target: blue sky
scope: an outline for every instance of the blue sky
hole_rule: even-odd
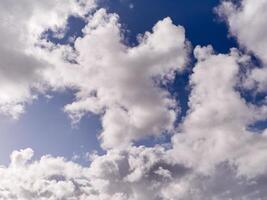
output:
[[[152,3],[148,1],[137,0],[135,1],[116,1],[104,1],[104,5],[112,12],[118,13],[123,23],[129,31],[129,35],[127,35],[130,39],[130,43],[135,41],[136,35],[151,29],[157,21],[169,16],[175,24],[184,26],[186,30],[186,35],[193,46],[198,45],[205,45],[212,44],[215,50],[221,52],[228,52],[229,48],[236,46],[234,39],[228,38],[227,36],[228,31],[225,23],[219,23],[218,18],[214,12],[214,8],[219,4],[220,0],[207,0],[201,1],[187,0],[175,1],[169,0],[165,1],[161,0],[157,0]],[[130,9],[128,5],[132,3],[134,5],[134,9]]]
[[[97,116],[90,114],[82,119],[79,124],[73,128],[67,115],[62,111],[65,104],[70,102],[74,97],[71,91],[62,93],[53,93],[53,98],[49,100],[42,96],[38,98],[38,100],[27,106],[27,112],[19,119],[15,121],[8,119],[4,119],[1,123],[1,129],[3,134],[3,138],[0,143],[0,163],[5,164],[9,163],[9,154],[15,149],[20,149],[28,147],[35,149],[35,155],[38,157],[44,154],[48,154],[70,158],[75,154],[82,156],[87,152],[91,152],[95,150],[102,152],[96,137],[101,129],[101,125]],[[152,2],[139,0],[133,1],[127,0],[123,1],[117,0],[113,1],[100,1],[100,7],[105,7],[109,12],[118,14],[121,22],[125,31],[126,41],[131,45],[135,45],[137,35],[145,32],[151,30],[156,22],[168,16],[172,19],[174,24],[184,26],[186,30],[186,37],[191,42],[193,47],[197,45],[205,45],[212,44],[216,51],[224,53],[228,52],[230,48],[236,46],[235,40],[228,36],[228,32],[226,24],[219,20],[214,11],[214,7],[218,5],[219,1],[210,0],[200,1],[187,0],[177,1],[169,0],[165,1],[161,0],[156,0]],[[187,110],[188,92],[188,76],[190,72],[183,74],[178,74],[174,82],[169,85],[169,89],[172,93],[177,95],[180,102],[183,116]],[[68,37],[73,35],[80,36],[85,23],[80,18],[71,17],[69,20],[67,35],[62,39],[57,39],[52,37],[51,32],[47,33],[52,41],[56,43],[66,43]],[[138,144],[151,145],[155,143],[154,139],[150,138],[140,142]],[[85,163],[83,158],[77,162]],[[189,64],[192,68],[193,61]],[[132,9],[129,5],[133,5]],[[165,138],[163,141],[169,140]]]

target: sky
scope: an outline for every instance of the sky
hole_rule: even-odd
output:
[[[72,101],[74,97],[70,91],[63,93],[52,93],[53,99],[48,99],[43,95],[26,107],[27,112],[21,116],[19,120],[11,121],[8,119],[4,118],[1,127],[4,137],[1,143],[0,160],[2,164],[9,164],[9,154],[15,149],[20,149],[28,147],[35,149],[35,155],[40,157],[41,155],[48,154],[70,158],[76,153],[83,157],[87,152],[96,151],[102,152],[97,141],[97,135],[101,129],[101,125],[98,119],[98,116],[90,114],[73,128],[68,117],[62,110],[65,104]],[[219,4],[219,1],[207,1],[203,2],[185,1],[165,1],[159,0],[155,1],[149,13],[146,8],[152,4],[147,1],[116,1],[99,1],[100,6],[105,8],[112,13],[117,13],[120,17],[120,21],[124,28],[126,33],[126,39],[129,44],[136,45],[136,36],[152,29],[153,25],[158,21],[168,16],[172,18],[174,24],[181,25],[186,28],[186,36],[193,45],[205,45],[212,44],[215,50],[223,53],[236,46],[234,39],[227,37],[227,27],[225,23],[220,22],[213,10],[215,6]],[[86,25],[81,18],[71,16],[68,20],[68,29],[64,37],[59,39],[53,36],[52,31],[47,31],[43,35],[48,36],[52,42],[64,44],[68,42],[68,38],[74,35],[78,36],[82,35],[81,29]],[[183,93],[177,97],[182,105],[181,109],[185,113],[187,109],[187,104],[188,92],[186,91],[188,83],[188,75],[183,74],[177,76],[173,83],[170,84],[169,89],[174,93]],[[138,143],[149,145],[154,144],[152,137]],[[83,159],[79,161],[84,163]],[[200,28],[203,26],[208,28]]]
[[[73,200],[169,200],[190,199],[194,200],[259,199],[266,200],[267,176],[267,97],[267,25],[266,16],[267,2],[263,0],[218,1],[214,0],[195,1],[191,0],[154,0],[153,2],[141,0],[40,0],[2,0],[0,4],[0,143],[0,200]]]

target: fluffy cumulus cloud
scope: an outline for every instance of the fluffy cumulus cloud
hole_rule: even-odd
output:
[[[241,47],[245,48],[248,52],[252,52],[263,62],[264,68],[262,69],[257,68],[252,70],[249,74],[249,79],[246,84],[249,89],[253,88],[257,88],[259,92],[266,92],[267,84],[267,48],[267,24],[266,20],[267,15],[266,11],[267,7],[267,2],[263,0],[258,0],[255,4],[255,1],[251,0],[242,0],[239,4],[228,1],[223,1],[221,5],[216,9],[218,14],[228,23],[229,27],[229,31],[232,36],[236,37]]]
[[[175,155],[182,154],[176,158],[185,157],[185,162],[188,162],[188,158],[192,159],[189,164],[195,166],[205,173],[211,171],[213,167],[223,161],[235,162],[236,155],[238,159],[247,154],[246,144],[258,143],[253,140],[266,140],[264,136],[256,136],[246,128],[251,124],[257,121],[266,119],[266,105],[256,106],[245,101],[236,89],[240,81],[239,72],[243,62],[247,62],[247,58],[239,54],[236,49],[232,49],[229,54],[214,54],[211,46],[201,48],[197,46],[194,51],[195,56],[198,61],[195,66],[190,79],[190,83],[192,87],[192,91],[189,100],[189,104],[190,108],[186,117],[180,128],[181,134],[174,135],[173,140],[176,148]],[[257,151],[257,147],[253,145],[253,151]],[[254,172],[254,168],[250,167],[251,172]]]
[[[62,158],[54,158],[48,155],[43,157],[38,161],[32,162],[33,151],[29,149],[13,152],[11,156],[11,164],[7,167],[0,167],[1,178],[0,183],[0,199],[18,200],[43,199],[59,200],[57,199],[104,200],[112,199],[114,200],[139,199],[159,199],[165,194],[160,191],[164,188],[167,189],[168,184],[172,181],[172,172],[177,177],[183,177],[187,170],[181,166],[166,162],[164,149],[160,147],[148,149],[150,148],[138,147],[140,148],[132,148],[122,151],[113,150],[102,156],[92,156],[92,163],[90,167],[82,167],[72,162],[68,162]]]
[[[39,1],[27,0],[17,1],[0,1],[0,17],[1,21],[0,26],[0,61],[0,112],[3,114],[10,115],[14,118],[18,118],[20,114],[24,112],[25,103],[29,102],[35,98],[36,91],[40,92],[43,88],[43,82],[42,73],[45,68],[49,67],[48,63],[43,59],[35,56],[35,47],[41,38],[42,34],[45,30],[51,29],[58,33],[65,31],[61,28],[64,28],[68,17],[71,15],[78,15],[82,16],[85,14],[95,6],[93,1],[81,1],[63,0],[55,1],[51,0],[45,1]]]
[[[78,55],[75,59],[79,64],[76,66],[71,66],[80,68],[79,72],[75,74],[80,78],[73,80],[66,80],[66,82],[71,81],[69,84],[75,87],[79,91],[76,95],[76,101],[66,106],[65,111],[69,113],[73,120],[78,120],[87,112],[93,112],[97,114],[103,114],[102,120],[103,130],[101,134],[101,139],[105,148],[117,147],[149,135],[159,135],[165,131],[171,131],[178,111],[176,103],[172,98],[169,93],[159,87],[160,81],[172,81],[175,71],[182,70],[186,63],[186,59],[188,48],[183,27],[173,25],[171,19],[167,18],[157,23],[153,28],[152,32],[147,32],[142,36],[139,37],[139,45],[133,47],[129,47],[122,43],[123,39],[117,14],[108,14],[103,8],[92,16],[83,31],[85,36],[75,41],[75,48]]]
[[[267,130],[254,131],[249,127],[255,123],[267,119],[267,110],[266,103],[257,104],[247,101],[241,93],[256,88],[260,91],[266,90],[264,82],[265,67],[257,68],[250,56],[252,52],[266,65],[267,60],[265,53],[266,40],[264,32],[264,20],[266,3],[262,1],[243,0],[239,5],[229,2],[222,2],[216,11],[228,21],[230,33],[236,37],[241,46],[247,50],[230,49],[228,54],[214,53],[212,46],[195,47],[193,54],[196,60],[190,79],[189,109],[179,126],[175,128],[174,123],[179,112],[179,103],[160,85],[173,81],[176,71],[182,73],[188,62],[188,54],[190,50],[183,27],[174,25],[169,17],[156,23],[152,30],[138,37],[138,45],[130,46],[126,44],[118,15],[109,13],[103,8],[90,13],[95,5],[92,1],[37,1],[23,0],[22,6],[9,1],[0,2],[5,17],[0,30],[0,39],[8,41],[0,47],[1,75],[0,111],[16,117],[23,111],[24,104],[34,99],[36,94],[52,90],[73,89],[76,99],[64,108],[75,124],[85,115],[90,112],[100,115],[103,128],[99,140],[106,152],[104,155],[91,155],[91,164],[85,167],[60,157],[44,156],[35,162],[32,158],[34,153],[32,148],[13,152],[10,157],[11,161],[9,165],[0,167],[0,199],[7,200],[41,199],[60,200],[169,200],[190,199],[194,200],[249,199],[266,199],[267,183]],[[74,39],[73,44],[57,45],[42,39],[42,32],[51,28],[59,38],[63,35],[69,15],[80,15],[86,23],[81,37]],[[149,136],[159,136],[165,132],[172,132],[171,143],[152,147],[135,146],[133,142]],[[47,14],[52,20],[46,21]],[[248,30],[247,26],[253,27]]]
[[[101,115],[103,130],[100,136],[101,141],[104,148],[123,147],[127,146],[131,142],[150,135],[154,135],[158,136],[163,132],[168,132],[172,131],[176,116],[179,111],[177,104],[167,91],[160,88],[160,84],[173,80],[175,72],[182,71],[186,64],[189,47],[188,43],[185,38],[185,33],[184,28],[173,24],[170,18],[159,21],[153,28],[152,32],[147,32],[138,38],[139,42],[138,46],[130,47],[124,44],[123,31],[119,22],[119,17],[115,14],[108,14],[105,9],[100,9],[87,19],[88,23],[83,30],[83,37],[77,38],[74,43],[74,49],[67,45],[54,45],[46,42],[45,47],[50,50],[39,50],[38,56],[46,59],[52,67],[46,70],[43,74],[48,85],[54,89],[65,88],[71,88],[77,91],[75,101],[65,106],[65,110],[76,124],[82,116],[89,112]]]
[[[6,44],[1,55],[3,57],[0,69],[3,70],[2,89],[0,102],[2,113],[10,114],[15,118],[24,111],[23,106],[35,98],[38,93],[43,92],[49,89],[56,90],[64,88],[70,88],[76,91],[76,100],[64,108],[76,124],[85,113],[92,112],[102,116],[103,131],[100,137],[104,148],[111,148],[119,145],[124,146],[133,141],[149,135],[159,135],[163,132],[172,132],[176,115],[179,110],[176,103],[167,91],[160,89],[160,82],[171,81],[178,70],[182,71],[186,63],[189,46],[185,38],[185,32],[183,27],[174,25],[169,17],[159,22],[153,27],[152,32],[146,32],[143,36],[139,36],[139,45],[131,47],[124,44],[123,32],[117,15],[107,13],[105,9],[100,9],[91,15],[89,11],[94,7],[94,2],[90,1],[83,2],[79,1],[49,1],[38,3],[25,0],[21,5],[4,1],[6,13],[3,13],[4,19],[10,17],[5,24],[9,29],[2,28],[4,34],[8,35],[9,41],[15,44]],[[83,36],[74,40],[74,48],[69,45],[56,45],[42,38],[43,32],[50,28],[58,37],[63,34],[67,19],[72,15],[77,15],[84,18],[86,25],[83,31]],[[10,23],[16,23],[17,27],[10,27]],[[19,12],[18,8],[25,9]],[[18,56],[13,58],[18,51]],[[21,34],[16,33],[21,30]],[[13,38],[18,38],[15,42]],[[21,38],[14,35],[18,34]],[[0,38],[5,40],[4,36]]]

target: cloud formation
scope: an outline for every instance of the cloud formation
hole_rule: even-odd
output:
[[[4,72],[2,80],[3,81],[0,102],[2,113],[10,115],[17,119],[24,110],[24,104],[32,101],[40,93],[44,93],[48,90],[60,90],[68,88],[76,91],[76,100],[64,108],[76,124],[84,114],[91,112],[101,115],[103,130],[100,137],[104,148],[121,147],[126,146],[131,142],[150,135],[160,136],[162,132],[172,132],[174,122],[179,111],[177,104],[167,91],[160,88],[160,81],[172,81],[177,70],[182,71],[186,64],[189,46],[185,38],[185,32],[183,27],[174,25],[169,17],[158,22],[151,32],[147,32],[138,38],[139,44],[133,48],[124,44],[123,31],[117,15],[107,13],[105,9],[100,9],[91,15],[85,17],[95,6],[94,1],[68,1],[60,2],[50,1],[39,3],[24,0],[24,5],[16,5],[10,1],[11,8],[7,7],[4,16],[8,16],[6,25],[9,29],[2,28],[3,34],[9,35],[8,41],[15,43],[1,47],[3,57],[0,69]],[[43,32],[50,29],[56,34],[64,34],[68,17],[72,15],[83,17],[87,24],[83,31],[83,36],[74,40],[74,48],[69,45],[57,45],[42,37]],[[22,41],[16,41],[16,35],[12,36],[12,32],[18,32],[22,29],[19,35]],[[18,27],[14,30],[7,26],[14,22]],[[16,10],[21,7],[25,9],[20,16]],[[45,20],[48,16],[52,20]],[[19,50],[19,55],[15,55]],[[24,11],[28,14],[23,15]]]
[[[239,3],[241,4],[236,4],[230,1],[223,1],[221,5],[216,9],[218,14],[226,21],[229,27],[229,31],[232,36],[236,37],[238,42],[243,49],[244,47],[246,51],[254,53],[260,60],[263,63],[264,67],[263,69],[255,68],[250,71],[248,75],[250,80],[247,80],[246,84],[249,89],[256,88],[260,92],[266,92],[267,84],[267,51],[266,53],[267,45],[267,31],[266,27],[267,23],[266,19],[267,15],[266,11],[267,7],[267,2],[263,0],[260,0],[256,2],[252,0],[244,0]]]
[[[80,1],[64,0],[56,1],[50,0],[37,2],[33,0],[26,0],[18,1],[13,0],[9,1],[0,1],[0,16],[1,20],[0,27],[0,61],[0,113],[7,115],[11,115],[14,118],[18,118],[20,114],[24,112],[24,105],[35,98],[37,93],[42,91],[44,82],[42,75],[43,72],[49,65],[47,61],[35,55],[35,45],[37,45],[41,38],[43,32],[49,29],[53,29],[56,33],[64,31],[62,29],[66,24],[67,20],[70,15],[76,15],[83,16],[96,5],[93,1]]]
[[[107,200],[167,200],[192,199],[196,200],[217,199],[266,199],[267,147],[267,130],[255,131],[248,128],[255,123],[267,119],[267,111],[266,102],[259,105],[248,101],[241,95],[242,91],[256,87],[260,92],[266,89],[262,76],[254,76],[257,70],[264,74],[266,68],[259,69],[253,65],[250,55],[235,48],[229,50],[228,54],[215,53],[211,45],[204,47],[196,46],[193,53],[196,60],[190,79],[191,92],[189,98],[189,110],[180,125],[175,128],[174,123],[179,112],[179,103],[159,84],[174,81],[176,71],[182,73],[188,61],[189,47],[184,28],[173,24],[170,18],[166,18],[156,23],[152,30],[138,37],[138,45],[131,47],[126,44],[118,15],[109,13],[103,8],[85,16],[96,5],[90,1],[60,1],[34,2],[24,0],[24,11],[16,12],[23,5],[9,7],[9,1],[0,2],[6,7],[4,16],[11,16],[1,26],[6,26],[7,31],[0,31],[0,38],[13,37],[14,31],[21,30],[20,37],[25,39],[8,40],[7,45],[0,48],[2,62],[0,68],[6,75],[2,79],[0,105],[0,111],[16,117],[24,110],[23,105],[35,98],[34,91],[38,94],[50,90],[73,89],[77,99],[64,107],[74,122],[78,122],[83,115],[92,112],[101,116],[103,129],[100,135],[100,142],[106,151],[105,155],[91,155],[91,166],[85,167],[62,158],[47,155],[36,161],[32,160],[34,152],[30,149],[15,151],[11,154],[11,164],[0,168],[0,199],[7,200],[41,199],[60,200]],[[231,34],[236,37],[241,46],[254,53],[265,64],[265,35],[256,35],[264,32],[264,21],[260,20],[264,15],[265,1],[243,0],[239,6],[228,1],[223,3],[217,8],[217,12],[227,20]],[[41,38],[41,34],[50,27],[60,37],[70,15],[78,15],[83,17],[86,23],[82,36],[73,40],[73,45],[57,45]],[[134,146],[134,142],[149,136],[159,136],[165,132],[172,132],[171,143],[152,147]],[[245,31],[245,25],[250,24],[259,32]],[[20,19],[13,30],[7,23],[15,22],[16,17]],[[12,88],[17,89],[19,84],[21,93],[8,93]],[[48,14],[53,20],[44,20]]]
[[[83,31],[83,36],[75,40],[73,48],[68,45],[55,45],[51,43],[42,43],[47,48],[38,50],[37,56],[44,59],[52,66],[43,72],[43,76],[48,86],[54,90],[69,88],[75,90],[76,100],[65,106],[65,110],[70,116],[74,123],[78,122],[82,116],[90,112],[101,115],[103,130],[100,136],[103,148],[123,148],[128,146],[132,142],[151,135],[159,136],[164,132],[171,132],[174,128],[174,124],[179,108],[176,102],[166,90],[160,88],[161,83],[173,81],[176,71],[182,71],[187,63],[187,57],[190,47],[185,38],[185,32],[183,27],[174,25],[170,18],[166,18],[159,22],[153,27],[152,32],[147,32],[138,38],[139,42],[138,46],[130,47],[124,44],[123,31],[117,15],[107,13],[105,9],[101,9],[88,17],[88,22]]]
[[[78,55],[76,58],[79,66],[72,66],[81,69],[75,74],[80,78],[71,81],[70,85],[75,87],[78,91],[76,101],[66,106],[65,111],[69,113],[73,120],[78,120],[87,112],[92,112],[103,115],[102,120],[103,131],[100,135],[103,147],[109,148],[127,145],[132,141],[151,135],[157,136],[166,131],[172,131],[174,122],[179,109],[174,100],[167,91],[159,88],[160,81],[172,81],[174,77],[174,73],[179,70],[183,70],[187,59],[188,46],[185,37],[185,32],[183,28],[179,26],[175,26],[169,17],[159,22],[153,27],[152,33],[146,32],[143,36],[139,36],[139,44],[134,47],[129,47],[123,44],[123,38],[117,14],[109,14],[102,8],[92,16],[83,31],[85,37],[79,38],[75,41],[75,48]]]

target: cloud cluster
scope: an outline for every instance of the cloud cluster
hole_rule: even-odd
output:
[[[173,161],[170,156],[170,153],[160,146],[151,148],[143,147],[131,147],[126,150],[111,150],[105,155],[101,156],[93,155],[91,165],[88,167],[81,166],[75,163],[67,161],[61,157],[44,156],[38,161],[32,161],[33,151],[30,149],[15,151],[11,154],[11,162],[9,166],[0,168],[0,199],[7,200],[34,200],[38,199],[61,200],[106,200],[110,199],[115,200],[157,200],[190,199],[194,200],[215,199],[263,199],[266,195],[266,176],[258,176],[252,179],[236,175],[236,170],[229,163],[222,163],[207,175],[196,171],[192,168],[185,167],[184,164]]]
[[[192,90],[189,100],[189,104],[190,108],[186,117],[180,128],[180,132],[173,137],[173,157],[180,161],[183,160],[185,164],[194,168],[198,171],[204,174],[210,174],[219,165],[224,162],[228,163],[234,167],[238,176],[254,177],[266,173],[266,166],[264,156],[267,153],[265,149],[267,144],[265,132],[259,135],[247,128],[258,120],[266,120],[266,105],[256,106],[245,101],[236,89],[239,83],[239,72],[243,62],[246,62],[247,58],[239,54],[236,49],[232,49],[229,54],[214,54],[211,46],[201,48],[197,46],[194,51],[195,56],[198,60],[196,64],[190,79]],[[250,160],[254,160],[252,163],[246,163]]]
[[[92,1],[82,1],[62,0],[56,1],[52,0],[44,1],[25,0],[17,1],[13,0],[9,1],[0,1],[0,44],[0,61],[0,113],[7,115],[11,115],[14,118],[18,118],[20,114],[24,112],[25,103],[28,103],[36,97],[36,91],[41,92],[44,82],[42,75],[43,71],[50,65],[44,59],[40,58],[35,55],[35,45],[37,45],[41,38],[43,32],[49,29],[54,30],[56,34],[65,30],[60,30],[65,27],[67,20],[70,15],[77,15],[82,16],[95,7],[95,3]]]
[[[246,84],[249,89],[256,88],[260,92],[266,92],[267,84],[267,35],[267,31],[266,27],[267,23],[265,19],[266,19],[267,15],[266,11],[267,7],[267,2],[263,0],[260,0],[256,2],[252,0],[243,0],[237,5],[230,1],[225,1],[216,9],[218,14],[227,22],[229,27],[229,31],[231,35],[237,38],[238,42],[242,48],[245,48],[247,52],[252,52],[260,59],[264,66],[264,69],[254,68],[249,74],[249,79]]]
[[[27,149],[13,152],[11,156],[11,162],[10,166],[0,168],[1,179],[0,182],[0,199],[7,199],[12,200],[18,199],[22,200],[41,199],[49,199],[51,200],[62,199],[97,200],[106,200],[111,199],[115,200],[138,199],[157,199],[165,193],[160,191],[165,189],[172,179],[172,172],[177,177],[182,177],[187,170],[181,166],[165,162],[164,149],[160,147],[151,149],[143,147],[135,148],[134,147],[124,151],[111,150],[105,156],[92,156],[92,163],[90,167],[82,167],[72,162],[65,161],[64,158],[54,158],[48,155],[43,157],[38,161],[32,162],[33,150]]]
[[[9,114],[16,119],[24,110],[24,105],[37,97],[38,93],[43,93],[48,90],[56,90],[69,88],[75,90],[76,100],[64,108],[76,124],[84,114],[91,112],[101,115],[103,130],[100,137],[104,148],[109,148],[121,146],[125,147],[131,142],[150,135],[158,136],[162,133],[172,131],[178,110],[177,104],[167,91],[160,88],[161,81],[172,81],[177,70],[182,71],[187,61],[189,46],[185,38],[185,32],[183,27],[174,25],[169,17],[159,22],[153,27],[152,32],[147,32],[138,38],[139,44],[133,48],[124,44],[123,32],[117,15],[107,13],[105,9],[100,9],[92,14],[88,13],[95,7],[94,1],[49,1],[38,3],[27,0],[20,5],[5,2],[3,6],[5,21],[0,38],[15,43],[6,45],[1,47],[3,57],[0,68],[3,72],[0,106],[2,113]],[[59,38],[66,28],[67,18],[72,15],[83,17],[87,24],[83,30],[83,36],[74,40],[73,47],[69,45],[57,45],[42,37],[43,32],[50,28]],[[11,23],[16,23],[16,27],[10,27]],[[26,9],[20,12],[15,9]]]
[[[123,40],[121,28],[116,14],[109,14],[102,8],[92,16],[83,31],[85,36],[77,39],[74,44],[75,48],[77,66],[70,66],[70,68],[79,68],[79,72],[73,73],[77,76],[74,81],[68,77],[66,87],[75,87],[78,91],[76,94],[76,101],[66,106],[65,111],[69,113],[73,120],[79,120],[79,118],[88,112],[93,112],[97,114],[102,114],[102,121],[103,131],[101,134],[102,147],[109,148],[128,145],[131,141],[139,139],[149,135],[159,135],[163,132],[173,130],[173,126],[178,110],[176,103],[167,91],[159,88],[160,81],[171,81],[174,77],[174,73],[178,70],[182,70],[186,63],[188,47],[185,37],[185,32],[182,27],[173,25],[170,17],[158,22],[153,28],[152,32],[146,32],[143,36],[139,36],[139,44],[134,47],[129,47],[123,44]],[[58,82],[59,86],[65,78],[64,74]],[[64,68],[58,70],[64,70],[63,74],[67,73]],[[51,74],[55,74],[52,70]]]
[[[15,117],[23,110],[23,104],[33,99],[33,89],[40,93],[49,90],[73,89],[76,96],[75,101],[65,106],[65,110],[75,123],[85,114],[92,112],[100,115],[103,129],[100,135],[100,142],[107,151],[103,156],[91,155],[91,166],[85,167],[59,157],[43,156],[39,161],[32,161],[34,151],[30,149],[15,151],[11,154],[11,164],[0,168],[0,199],[7,200],[41,199],[60,200],[127,200],[169,200],[190,199],[194,200],[249,199],[265,199],[267,186],[267,130],[256,132],[248,128],[258,121],[267,120],[267,109],[265,101],[259,105],[245,100],[240,91],[257,88],[259,92],[266,90],[262,77],[267,74],[264,68],[258,68],[253,65],[250,55],[233,48],[226,54],[214,53],[212,46],[195,47],[194,54],[196,61],[190,80],[191,91],[188,104],[190,108],[178,128],[173,126],[179,111],[178,102],[164,89],[159,85],[173,80],[177,71],[183,71],[188,61],[188,54],[190,50],[183,27],[174,25],[169,17],[157,22],[152,30],[138,37],[138,45],[131,47],[126,44],[118,15],[109,13],[104,9],[100,9],[91,14],[85,15],[94,7],[94,3],[89,1],[48,1],[40,3],[24,0],[24,11],[16,12],[23,5],[10,7],[7,1],[1,2],[9,14],[5,14],[7,23],[0,26],[6,26],[7,31],[0,31],[0,41],[6,36],[12,37],[12,31],[21,30],[20,37],[0,47],[1,59],[0,70],[6,73],[0,96],[0,110]],[[239,6],[228,1],[222,2],[216,11],[228,22],[231,34],[236,37],[241,46],[254,53],[265,64],[267,60],[264,52],[266,43],[264,32],[266,26],[264,20],[266,3],[262,1],[243,0]],[[39,37],[48,27],[60,35],[66,24],[67,17],[71,15],[83,16],[86,23],[82,36],[74,40],[72,45],[56,45]],[[148,136],[159,136],[165,132],[172,132],[171,144],[159,145],[152,147],[134,146],[133,142]],[[7,26],[16,20],[11,18],[20,17],[18,23],[19,28]],[[5,92],[20,87],[21,94]],[[43,20],[50,13],[52,21]],[[246,26],[255,27],[248,31]],[[255,75],[257,70],[262,76]],[[28,5],[31,12],[26,12]],[[11,60],[11,55],[17,58]],[[14,14],[19,12],[22,16]]]

